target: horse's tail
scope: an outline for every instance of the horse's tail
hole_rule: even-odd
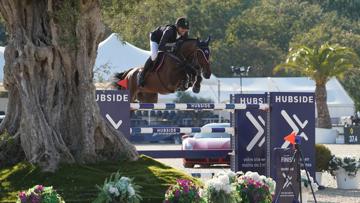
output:
[[[116,89],[120,90],[124,88],[118,84],[119,81],[124,79],[128,71],[123,71],[125,72],[115,73],[114,75],[112,83],[112,87],[115,89]]]

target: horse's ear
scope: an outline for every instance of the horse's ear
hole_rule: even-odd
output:
[[[211,35],[210,37],[209,35],[206,41],[207,46],[208,45],[211,39]]]

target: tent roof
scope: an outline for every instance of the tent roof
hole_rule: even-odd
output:
[[[248,77],[242,79],[242,93],[253,93],[276,92],[315,92],[315,82],[306,77],[274,77],[260,78],[258,77],[254,78]],[[220,85],[220,102],[229,101],[230,94],[240,93],[240,78],[218,78],[213,76],[208,80],[203,80],[202,88],[199,94],[195,94],[188,90],[192,94],[195,96],[212,99],[214,101],[218,101],[218,82]],[[327,100],[329,105],[348,105],[355,106],[353,101],[336,78],[333,78],[326,84],[328,96]],[[161,95],[159,100],[164,100],[169,101],[175,98],[175,93],[170,95]]]
[[[150,52],[141,49],[136,47],[129,43],[120,40],[117,34],[113,33],[109,37],[99,44],[97,57],[95,64],[95,68],[100,67],[107,64],[110,68],[110,73],[105,75],[105,79],[109,79],[111,75],[116,72],[121,72],[134,67],[142,66],[150,55]]]

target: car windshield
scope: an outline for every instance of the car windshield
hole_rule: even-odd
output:
[[[194,138],[230,138],[230,134],[226,133],[195,133]]]

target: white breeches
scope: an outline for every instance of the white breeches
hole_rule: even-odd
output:
[[[158,50],[159,44],[150,40],[150,44],[151,56],[152,61],[156,61],[155,60],[158,54]]]

